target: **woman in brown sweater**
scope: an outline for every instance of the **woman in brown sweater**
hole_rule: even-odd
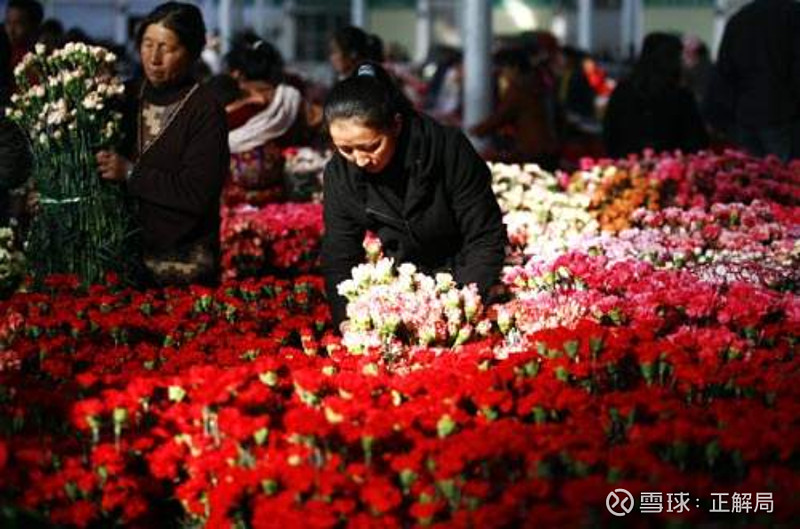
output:
[[[222,185],[228,170],[227,130],[224,111],[209,90],[191,79],[191,67],[199,57],[205,42],[205,28],[200,11],[193,5],[170,1],[156,8],[141,24],[137,37],[137,43],[145,76],[140,86],[133,91],[128,123],[134,128],[127,157],[107,150],[96,154],[102,178],[124,182],[130,195],[136,200],[138,220],[141,227],[145,267],[155,284],[181,284],[216,281],[219,247],[219,202]]]
[[[470,133],[476,136],[494,136],[496,144],[493,152],[483,154],[493,160],[516,163],[535,162],[548,169],[554,169],[558,148],[555,130],[546,102],[546,88],[533,68],[528,54],[519,48],[500,51],[495,57],[495,65],[498,70],[498,103],[493,113],[483,121],[472,127]]]

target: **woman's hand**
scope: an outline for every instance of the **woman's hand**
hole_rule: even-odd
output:
[[[96,158],[101,178],[111,181],[125,181],[132,167],[132,163],[124,157],[113,151],[101,151],[96,154]]]

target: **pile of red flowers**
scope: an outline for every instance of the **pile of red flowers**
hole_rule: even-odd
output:
[[[513,301],[489,308],[494,333],[449,352],[420,348],[397,363],[369,352],[350,355],[333,333],[319,275],[271,276],[262,271],[315,270],[305,258],[320,238],[319,206],[294,205],[240,211],[226,220],[224,239],[236,243],[257,232],[265,249],[279,241],[297,241],[280,259],[252,252],[257,278],[228,280],[219,287],[136,291],[113,283],[84,288],[70,278],[52,277],[45,292],[16,294],[0,307],[0,524],[157,527],[166,524],[212,527],[514,527],[532,523],[545,527],[604,526],[614,520],[605,503],[610,492],[623,487],[637,498],[633,519],[644,526],[706,522],[752,526],[800,524],[800,297],[796,285],[730,280],[708,281],[692,268],[662,268],[621,251],[618,258],[575,251],[508,271]],[[647,229],[694,233],[718,222],[698,211],[641,213],[632,221]],[[770,239],[786,240],[798,234],[797,202],[772,202],[766,192],[749,191],[760,201],[752,207],[772,207]],[[661,511],[639,511],[657,496]],[[770,509],[755,509],[756,499],[768,496]],[[674,509],[673,494],[692,498]],[[722,209],[743,214],[752,211],[738,206]],[[759,238],[748,225],[747,244]]]
[[[284,203],[280,204],[268,204],[258,207],[245,204],[222,208],[221,240],[222,252],[221,265],[224,279],[255,277],[267,274],[285,275],[309,272],[317,268],[322,235],[322,205],[313,203]]]
[[[65,284],[50,294],[18,295],[5,305],[4,358],[15,357],[0,374],[3,482],[2,499],[65,525],[117,520],[145,526],[178,510],[211,528],[235,524],[334,527],[340,524],[396,526],[449,521],[457,525],[500,526],[535,520],[549,527],[602,522],[605,498],[610,490],[688,492],[708,503],[712,493],[773,493],[775,509],[766,520],[798,520],[799,384],[800,298],[752,286],[732,285],[723,292],[646,266],[606,269],[585,258],[565,256],[556,266],[569,270],[570,281],[619,297],[605,312],[527,335],[528,346],[498,361],[499,337],[466,346],[456,354],[417,353],[402,371],[371,357],[347,355],[329,333],[319,278],[302,277],[292,282],[269,279],[227,285],[215,290],[136,292],[100,286],[84,292]],[[691,522],[708,513],[706,505],[684,513],[655,515]],[[763,514],[749,514],[748,521],[763,523]]]

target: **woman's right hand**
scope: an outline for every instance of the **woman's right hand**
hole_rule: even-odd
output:
[[[122,181],[126,180],[132,165],[130,161],[113,151],[99,151],[96,155],[97,163],[101,178],[111,181]]]

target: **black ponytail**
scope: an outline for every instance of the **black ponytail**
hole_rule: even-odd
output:
[[[324,118],[328,128],[332,122],[339,119],[356,119],[368,127],[380,130],[390,130],[396,122],[396,116],[400,115],[405,119],[414,113],[413,106],[388,73],[380,65],[370,62],[364,62],[359,65],[352,76],[336,84],[327,97],[324,108]]]

